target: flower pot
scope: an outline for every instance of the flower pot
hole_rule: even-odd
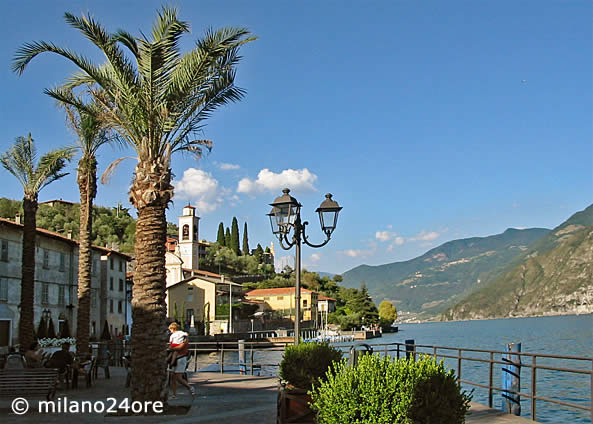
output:
[[[315,412],[308,406],[311,401],[311,397],[307,393],[308,390],[290,387],[280,386],[278,390],[277,421],[278,424],[292,423],[309,424],[315,423]]]

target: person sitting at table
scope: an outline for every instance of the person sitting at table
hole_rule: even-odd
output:
[[[66,370],[67,367],[72,365],[73,361],[73,357],[70,351],[70,344],[66,342],[62,344],[62,349],[55,352],[47,363],[45,367],[52,368],[57,368],[62,375]]]
[[[43,358],[43,353],[39,346],[38,342],[32,342],[28,350],[26,351],[24,356],[28,367],[31,368],[37,368],[42,366]]]

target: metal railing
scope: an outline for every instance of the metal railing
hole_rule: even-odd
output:
[[[589,357],[513,352],[511,354],[527,359],[526,363],[519,363],[520,367],[530,369],[530,375],[528,392],[515,391],[499,387],[494,383],[495,366],[509,365],[508,360],[503,360],[502,356],[510,352],[491,350],[401,343],[370,344],[374,353],[399,358],[404,356],[415,358],[422,354],[431,356],[435,358],[453,361],[459,382],[471,386],[486,389],[488,393],[488,407],[493,408],[494,392],[504,392],[514,394],[529,399],[531,420],[535,421],[537,417],[537,400],[589,412],[593,423],[593,403],[591,394],[593,390],[593,358]],[[292,342],[276,344],[246,340],[244,346],[245,359],[241,362],[224,356],[240,351],[237,342],[208,342],[190,343],[194,371],[200,371],[199,360],[211,366],[215,364],[219,372],[238,371],[251,375],[264,369],[277,371],[281,357],[276,361],[256,361],[255,356],[261,357],[263,352],[282,352],[287,344],[292,344]],[[551,398],[537,393],[538,387],[538,370],[549,371],[572,375],[576,374],[589,376],[589,405],[584,405]],[[479,382],[465,379],[463,369],[469,363],[481,365],[488,368],[488,384]],[[571,368],[564,366],[554,366],[542,361],[574,361],[583,365],[576,368]],[[334,345],[339,348],[347,355],[356,344],[338,343]],[[214,361],[199,359],[201,354],[216,352]],[[276,356],[268,353],[264,357]]]

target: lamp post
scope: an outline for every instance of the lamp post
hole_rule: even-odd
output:
[[[277,237],[283,250],[288,250],[295,246],[295,271],[296,275],[295,294],[295,309],[294,340],[295,346],[300,340],[300,321],[301,297],[300,293],[301,283],[301,242],[313,248],[320,248],[328,243],[337,224],[338,214],[342,208],[333,200],[331,194],[326,194],[326,198],[316,210],[319,216],[321,228],[326,237],[325,241],[320,244],[314,244],[308,241],[306,233],[306,226],[310,223],[301,221],[300,209],[302,205],[293,197],[289,194],[290,190],[285,188],[282,195],[271,204],[272,209],[269,216],[273,234]]]

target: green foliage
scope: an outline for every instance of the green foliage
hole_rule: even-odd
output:
[[[249,243],[248,242],[247,222],[244,223],[244,228],[242,244],[242,251],[243,255],[250,255]]]
[[[320,343],[313,342],[309,343],[301,343],[297,345],[292,345],[286,346],[283,358],[279,367],[279,375],[282,380],[295,387],[309,390],[322,378],[331,367],[333,363],[339,361],[342,357],[342,352],[338,349],[326,343]]]
[[[230,247],[234,250],[235,255],[240,256],[241,254],[239,242],[239,235],[238,222],[236,218],[237,217],[233,217],[231,228],[231,243]]]
[[[263,261],[263,254],[264,252],[262,247],[258,242],[258,244],[255,250],[254,255],[258,263],[262,263]]]
[[[391,302],[387,301],[382,301],[379,306],[379,316],[380,318],[390,322],[391,323],[397,319],[397,310],[395,306]]]
[[[222,222],[221,221],[218,228],[216,244],[217,243],[220,246],[225,246],[225,241],[224,226]]]
[[[311,408],[318,411],[317,423],[364,424],[425,424],[440,423],[453,424],[464,423],[471,396],[460,390],[454,372],[445,370],[442,360],[439,364],[431,357],[425,356],[416,361],[403,359],[397,360],[376,355],[365,355],[360,357],[357,366],[351,367],[344,361],[338,362],[325,378],[309,392],[312,398]]]
[[[175,236],[175,237],[179,235],[179,230],[177,225],[173,223],[168,222],[167,225],[167,235],[171,236]]]
[[[230,230],[227,226],[225,233],[225,241],[224,245],[229,248],[233,248],[232,247],[231,233]]]

